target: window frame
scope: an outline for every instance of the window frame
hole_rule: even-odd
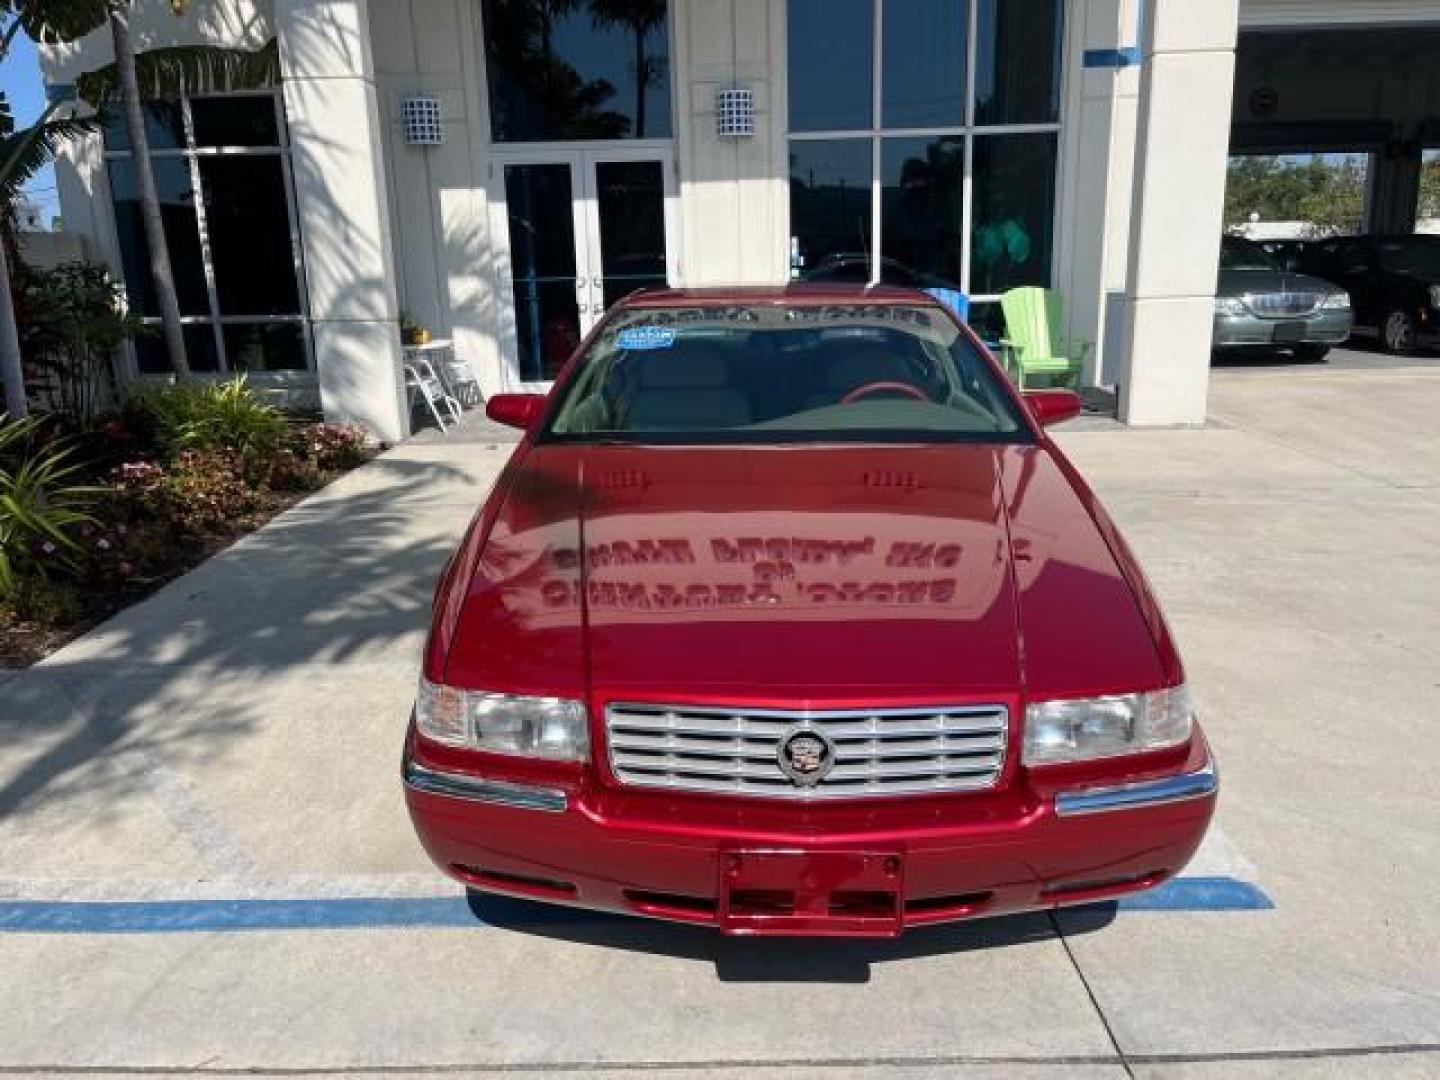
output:
[[[962,181],[961,270],[959,285],[972,304],[995,304],[1002,298],[1000,293],[971,294],[971,265],[973,252],[975,139],[981,137],[1034,134],[1049,134],[1055,138],[1053,192],[1050,214],[1051,237],[1048,274],[1052,286],[1057,273],[1059,246],[1055,241],[1062,199],[1063,135],[1067,98],[1065,44],[1069,20],[1065,0],[1054,0],[1060,21],[1057,30],[1056,55],[1059,83],[1054,121],[1043,122],[977,125],[977,69],[980,0],[967,0],[964,122],[959,125],[924,127],[885,127],[883,112],[884,0],[872,0],[871,44],[871,124],[868,128],[813,131],[790,131],[787,113],[785,143],[869,139],[871,152],[870,284],[880,284],[883,259],[883,148],[885,138],[959,138],[964,140]],[[791,177],[785,177],[788,192]],[[787,55],[786,78],[790,75]],[[792,266],[792,279],[797,268]]]
[[[196,373],[201,376],[219,378],[238,373],[271,379],[315,374],[316,370],[307,284],[291,162],[291,142],[282,97],[278,88],[192,95],[196,99],[269,98],[275,113],[277,141],[274,145],[238,145],[200,146],[196,143],[191,94],[178,97],[183,135],[183,146],[149,149],[150,160],[183,160],[188,172],[207,303],[208,315],[181,315],[181,326],[210,326],[216,351],[216,371]],[[286,218],[299,307],[294,314],[250,315],[222,315],[205,202],[205,190],[201,167],[202,159],[241,156],[278,158],[286,202]],[[255,370],[233,368],[225,348],[225,326],[298,325],[304,358],[304,367]],[[110,200],[111,228],[117,260],[121,252],[115,197],[108,169],[112,161],[134,162],[134,148],[112,149],[104,145],[102,133],[102,170]],[[133,342],[126,348],[131,377],[163,377],[163,373],[142,371]],[[163,325],[163,317],[139,314],[141,323],[149,328]]]

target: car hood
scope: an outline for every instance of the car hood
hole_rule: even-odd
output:
[[[1344,291],[1332,283],[1309,275],[1277,270],[1234,270],[1226,269],[1219,272],[1217,295],[1221,297],[1242,297],[1248,294],[1258,294],[1292,292],[1328,294]]]
[[[964,445],[923,446],[711,447],[538,446],[516,466],[471,582],[446,668],[447,682],[500,690],[656,700],[715,695],[750,703],[813,703],[1031,693],[1102,692],[1155,684],[1162,677],[1155,647],[1128,583],[1073,487],[1044,446]]]

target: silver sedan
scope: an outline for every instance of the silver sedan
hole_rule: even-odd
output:
[[[1353,320],[1349,295],[1342,288],[1320,279],[1283,270],[1258,243],[1235,237],[1223,238],[1213,326],[1213,347],[1217,352],[1277,348],[1291,349],[1298,358],[1321,360],[1331,346],[1343,343],[1349,336]]]

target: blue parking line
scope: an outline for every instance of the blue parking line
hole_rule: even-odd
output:
[[[419,928],[478,928],[492,925],[461,896],[412,898],[350,898],[145,901],[0,901],[0,933],[103,934]],[[1275,906],[1258,886],[1226,877],[1181,877],[1148,892],[1125,897],[1118,904],[1120,911],[1153,912],[1270,910]],[[503,926],[522,928],[527,924],[605,920],[620,917],[495,898],[484,903],[500,905]]]
[[[1196,876],[1176,878],[1152,890],[1127,896],[1120,900],[1118,905],[1121,911],[1209,911],[1272,910],[1275,905],[1259,886],[1230,877]]]

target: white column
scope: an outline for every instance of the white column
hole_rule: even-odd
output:
[[[1126,370],[1122,378],[1120,418],[1133,425],[1179,425],[1204,423],[1209,372],[1211,333],[1231,118],[1238,0],[1147,0],[1130,238],[1125,337]]]
[[[1112,290],[1123,289],[1128,210],[1134,96],[1138,82],[1138,67],[1130,61],[1137,44],[1134,0],[1068,0],[1066,14],[1064,123],[1060,138],[1059,183],[1055,241],[1056,261],[1053,284],[1065,299],[1067,341],[1094,343],[1082,380],[1085,385],[1113,383],[1113,371],[1104,345],[1114,332],[1106,329],[1107,297]],[[1120,116],[1127,105],[1132,115]],[[1116,201],[1117,188],[1124,198]]]
[[[788,176],[783,66],[785,62],[785,5],[782,0],[671,0],[675,48],[672,72],[677,98],[676,132],[679,166],[681,225],[681,285],[694,286],[725,284],[782,284],[788,279]],[[715,91],[733,86],[754,90],[756,105],[756,134],[748,138],[723,137],[716,134]]]
[[[292,161],[322,409],[327,418],[359,423],[383,440],[395,441],[408,434],[383,157],[381,126],[370,48],[367,0],[275,0],[275,20],[280,49],[283,91],[292,145]]]

